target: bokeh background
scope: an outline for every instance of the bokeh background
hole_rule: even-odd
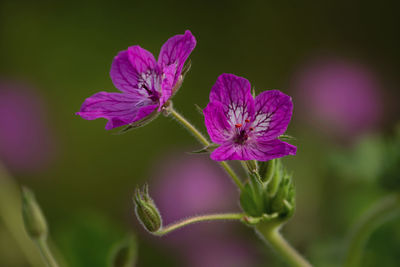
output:
[[[98,91],[116,91],[109,76],[110,65],[117,52],[137,43],[157,55],[162,44],[170,37],[190,29],[197,39],[197,46],[191,56],[192,68],[174,101],[174,106],[203,131],[203,117],[196,110],[194,104],[204,107],[207,103],[209,91],[219,74],[229,72],[248,78],[257,92],[269,89],[279,89],[293,97],[295,112],[287,133],[295,138],[289,142],[298,145],[298,155],[284,160],[293,172],[297,190],[297,212],[283,230],[288,239],[317,266],[338,266],[342,262],[348,233],[361,214],[373,203],[390,191],[398,190],[399,173],[383,167],[391,154],[387,152],[396,140],[396,124],[399,118],[399,85],[400,53],[398,4],[394,1],[97,1],[1,1],[0,6],[0,157],[1,162],[0,225],[0,266],[30,266],[20,244],[14,237],[26,238],[19,228],[18,185],[26,185],[34,190],[49,222],[52,240],[69,266],[107,266],[108,254],[113,245],[130,232],[136,235],[139,248],[138,266],[283,266],[281,261],[257,239],[251,230],[237,223],[223,223],[196,225],[162,239],[151,237],[141,229],[134,216],[131,197],[135,187],[149,181],[150,192],[158,203],[166,221],[173,221],[185,216],[207,212],[239,210],[237,192],[227,176],[204,155],[194,155],[186,153],[199,148],[192,136],[170,119],[161,116],[149,125],[122,135],[104,130],[105,120],[86,121],[75,115],[84,99]],[[373,233],[367,246],[362,266],[395,266],[400,260],[400,220],[397,216]],[[390,181],[383,182],[383,169]]]

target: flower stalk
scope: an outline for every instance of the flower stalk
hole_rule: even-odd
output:
[[[47,241],[45,237],[41,237],[43,238],[36,239],[35,242],[40,251],[41,254],[43,259],[48,267],[57,267],[59,266],[56,261],[49,248],[48,245]]]
[[[290,266],[297,267],[311,267],[312,265],[298,252],[286,241],[279,231],[280,223],[275,223],[271,222],[267,222],[258,224],[255,228],[257,233],[264,239],[264,241],[271,245],[271,246]]]
[[[179,229],[188,225],[200,222],[206,221],[227,220],[242,220],[246,215],[243,213],[223,213],[219,214],[213,214],[203,215],[191,217],[175,223],[173,223],[165,227],[163,227],[157,231],[153,233],[154,235],[161,236],[165,235],[175,230]]]

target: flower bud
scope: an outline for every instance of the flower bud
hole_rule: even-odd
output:
[[[249,161],[245,161],[246,166],[249,171],[249,172],[256,173],[258,170],[258,165],[256,160],[247,160]]]
[[[22,187],[22,212],[25,228],[29,236],[33,239],[45,238],[47,237],[48,229],[47,225],[46,220],[38,204],[32,191],[25,187]]]
[[[280,160],[281,159],[275,159],[267,163],[259,163],[259,176],[262,180],[256,179],[256,175],[250,174],[250,178],[241,193],[240,199],[241,207],[248,215],[261,220],[266,220],[278,217],[285,220],[293,215],[295,204],[295,191],[292,179],[292,175],[287,173]]]
[[[259,174],[262,180],[262,181],[267,183],[271,180],[274,173],[275,167],[277,160],[275,159],[272,160],[264,162],[258,162],[259,170]]]
[[[289,217],[293,214],[295,206],[295,191],[294,186],[292,180],[292,174],[284,173],[281,181],[278,187],[275,195],[273,199],[271,199],[271,210],[272,210],[278,213],[280,217]]]
[[[135,209],[136,215],[138,219],[142,224],[145,228],[147,230],[152,233],[157,231],[161,228],[162,224],[162,219],[160,214],[154,202],[150,197],[148,193],[148,187],[149,186],[145,185],[142,190],[136,188],[134,199],[136,205]]]

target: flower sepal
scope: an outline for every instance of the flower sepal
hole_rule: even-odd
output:
[[[197,150],[190,152],[193,154],[204,154],[211,153],[220,145],[213,143],[211,143],[211,144],[207,146],[202,148],[202,149]]]
[[[154,111],[140,121],[137,121],[128,125],[118,132],[118,134],[123,134],[134,129],[142,127],[148,124],[157,118],[160,114],[157,110],[154,110]]]
[[[189,58],[187,62],[186,61],[182,69],[181,75],[179,75],[178,79],[175,85],[172,89],[172,96],[174,96],[178,91],[182,85],[185,78],[188,72],[190,71],[191,67],[191,61]]]
[[[260,223],[270,221],[275,219],[278,218],[279,214],[278,213],[274,213],[270,215],[266,214],[264,214],[260,217],[258,217],[244,216],[241,221],[246,224],[250,225],[256,225]]]
[[[139,221],[143,226],[146,230],[152,233],[156,232],[161,229],[162,225],[162,219],[160,213],[157,208],[154,202],[149,195],[148,190],[148,186],[147,184],[143,186],[142,190],[136,189],[134,198],[136,215]]]

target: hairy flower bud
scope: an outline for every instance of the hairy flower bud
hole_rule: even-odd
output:
[[[136,188],[134,199],[136,205],[135,209],[136,215],[138,219],[146,229],[150,232],[156,232],[161,228],[162,224],[162,219],[160,214],[154,202],[150,197],[148,193],[148,187],[149,186],[145,185],[142,190]]]
[[[262,163],[259,164],[259,177],[262,179],[257,179],[256,175],[250,174],[250,178],[241,193],[240,202],[243,209],[249,216],[256,218],[262,218],[266,219],[278,217],[285,220],[291,217],[294,211],[295,203],[295,191],[292,179],[292,175],[286,171],[279,159],[275,159],[268,162],[268,164]]]
[[[292,175],[290,174],[284,173],[278,188],[274,197],[271,201],[271,210],[278,212],[280,217],[289,217],[293,214],[295,205],[295,191],[294,186],[292,180]]]
[[[247,160],[249,161],[245,161],[246,166],[249,171],[249,172],[256,173],[258,170],[258,166],[257,161],[253,160]]]
[[[45,238],[47,237],[48,229],[47,225],[46,220],[38,204],[32,191],[25,187],[22,187],[22,211],[23,219],[26,231],[31,238],[34,239]]]

